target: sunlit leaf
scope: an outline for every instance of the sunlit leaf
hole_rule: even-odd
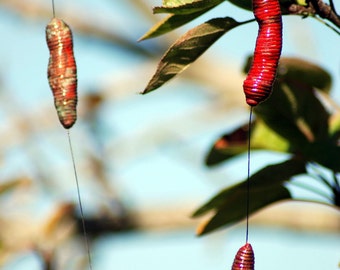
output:
[[[250,214],[272,203],[285,199],[292,198],[289,192],[284,186],[284,182],[290,180],[290,178],[296,175],[302,174],[306,172],[305,161],[293,158],[282,163],[268,166],[262,169],[250,177],[250,198],[251,202],[250,207]],[[198,217],[210,211],[214,211],[215,213],[209,222],[199,227],[199,234],[204,234],[223,226],[229,226],[245,218],[246,214],[245,208],[247,188],[247,182],[245,181],[223,190],[209,201],[198,209],[193,215],[193,217]]]
[[[227,17],[225,18],[219,18],[213,19],[190,30],[175,42],[169,49],[162,58],[155,73],[142,94],[145,94],[158,88],[166,82],[181,72],[186,68],[207,50],[211,45],[228,31],[241,24],[231,18]]]
[[[261,119],[257,119],[256,124],[252,130],[251,135],[251,148],[254,149],[264,149],[273,151],[284,152],[288,152],[290,147],[289,141],[284,138],[275,132],[266,125]]]
[[[299,5],[303,6],[307,6],[309,4],[305,1],[307,0],[296,0],[296,3]]]
[[[143,40],[153,38],[167,33],[191,21],[195,19],[209,10],[211,8],[203,10],[197,12],[188,14],[180,15],[172,14],[168,16],[163,20],[156,24],[146,33],[138,40]]]
[[[199,12],[203,10],[207,10],[211,8],[216,6],[225,1],[226,0],[200,0],[182,1],[178,0],[180,1],[163,1],[163,5],[160,7],[155,7],[153,10],[154,13],[159,13],[184,14],[189,14]]]
[[[163,0],[162,3],[162,5],[168,7],[172,7],[179,6],[192,3],[196,1],[197,0]]]
[[[329,126],[329,131],[331,138],[335,144],[339,146],[340,144],[340,112],[335,112],[337,113],[332,114],[330,118],[330,124],[329,122],[330,128]]]

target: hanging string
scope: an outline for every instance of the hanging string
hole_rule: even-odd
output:
[[[249,215],[250,209],[249,211],[250,205],[250,164],[251,156],[250,158],[251,148],[251,142],[250,138],[251,134],[251,124],[252,120],[253,106],[250,106],[250,110],[248,128],[248,144],[247,163],[247,179],[246,198],[246,243],[248,243],[249,227]]]
[[[92,262],[90,249],[89,244],[88,237],[85,224],[85,220],[84,215],[82,203],[79,183],[78,178],[77,170],[76,168],[75,161],[72,144],[71,141],[70,132],[71,131],[67,130],[69,146],[71,155],[74,173],[77,189],[78,201],[79,205],[83,231],[85,244],[87,252],[89,264],[90,269],[92,270]]]
[[[52,8],[53,18],[55,18],[55,7],[54,0],[52,0]]]
[[[92,262],[89,243],[85,223],[85,221],[77,172],[71,139],[69,128],[71,128],[75,122],[76,118],[76,105],[77,101],[76,80],[76,70],[75,61],[73,55],[73,51],[61,50],[61,51],[57,48],[63,47],[63,43],[67,43],[72,48],[73,45],[72,40],[72,33],[67,24],[61,20],[55,17],[55,2],[52,0],[52,4],[53,20],[47,25],[46,32],[47,42],[50,50],[52,59],[56,56],[54,50],[58,49],[58,58],[65,58],[65,54],[71,54],[72,57],[67,57],[67,62],[61,60],[61,70],[67,72],[71,67],[75,73],[72,84],[65,85],[66,81],[61,79],[64,75],[59,74],[56,76],[57,85],[53,80],[51,84],[50,71],[52,75],[55,67],[49,63],[49,80],[53,95],[60,99],[60,95],[56,94],[60,92],[60,87],[58,84],[63,84],[63,90],[67,88],[68,94],[73,97],[67,100],[63,100],[56,105],[57,110],[59,106],[58,114],[59,119],[64,128],[67,129],[67,134],[69,146],[77,190],[78,200],[83,232],[86,251],[87,251],[89,268],[92,270]],[[57,39],[57,42],[51,42],[51,39]],[[65,102],[64,106],[60,106],[59,103],[62,103]],[[60,115],[59,111],[62,110],[64,114]],[[55,30],[54,35],[48,35]],[[49,30],[52,26],[53,31]],[[59,53],[63,54],[60,57]]]

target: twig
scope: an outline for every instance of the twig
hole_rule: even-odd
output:
[[[322,19],[320,18],[324,18],[326,17],[322,17],[310,2],[309,2],[307,6],[303,6],[296,4],[291,4],[288,8],[289,14],[298,15],[304,17],[302,18],[311,17],[324,24],[339,35],[340,35],[340,31],[333,26]],[[338,16],[333,12],[334,16],[332,14],[332,19],[328,18],[325,19],[327,19],[333,23],[340,28],[340,20]],[[321,16],[320,17],[315,16],[317,15]],[[333,17],[335,18],[337,19],[333,19]]]
[[[310,3],[313,7],[318,15],[322,18],[324,18],[330,21],[335,25],[340,28],[340,18],[336,13],[334,8],[334,4],[330,5],[325,4],[322,0],[310,0]]]
[[[289,13],[290,14],[299,15],[305,18],[306,17],[311,16],[315,16],[316,12],[313,6],[309,3],[310,4],[306,6],[302,6],[297,4],[293,4],[289,5],[288,9]]]
[[[332,10],[336,13],[335,6],[333,2],[333,0],[328,1],[330,2],[330,6]]]

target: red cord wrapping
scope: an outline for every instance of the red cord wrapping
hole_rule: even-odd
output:
[[[73,49],[73,42],[71,30],[67,24],[60,19],[53,18],[47,26],[46,29],[46,39],[50,53],[48,68],[48,76],[49,84],[53,93],[55,106],[61,124],[67,129],[71,128],[74,124],[77,118],[76,108],[77,102],[77,72]]]
[[[253,61],[249,71],[248,75],[243,84],[244,92],[246,96],[246,101],[248,105],[255,106],[269,97],[275,78],[282,47],[282,17],[278,0],[253,0],[253,11],[256,19],[259,25],[259,30],[255,48]]]
[[[231,270],[254,270],[255,259],[253,250],[251,244],[247,243],[239,249],[235,257]]]

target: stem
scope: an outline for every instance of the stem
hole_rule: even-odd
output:
[[[249,23],[254,22],[257,20],[255,19],[251,19],[241,22],[238,23],[241,25]]]
[[[55,5],[54,0],[52,0],[52,6],[53,18],[55,18]]]
[[[310,2],[314,8],[317,14],[322,18],[324,18],[330,21],[335,25],[340,28],[340,18],[336,13],[332,6],[326,4],[321,0],[310,0]]]
[[[329,28],[339,35],[340,35],[340,31],[334,27],[333,26],[322,19],[317,17],[314,15],[315,16],[311,16],[319,22],[323,24],[327,27]]]
[[[333,1],[334,0],[331,0],[329,1],[331,9],[337,14],[336,9],[335,11],[335,7]]]

